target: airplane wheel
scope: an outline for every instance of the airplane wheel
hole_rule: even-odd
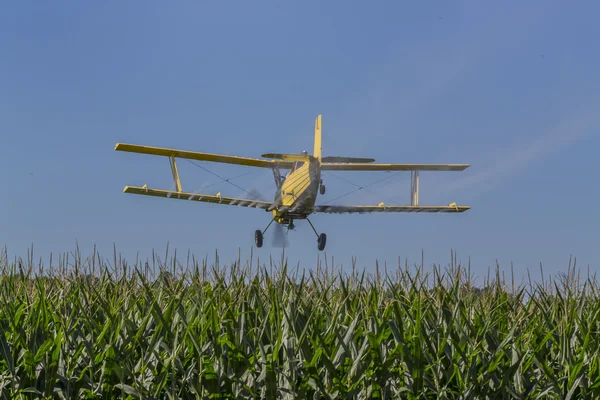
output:
[[[255,233],[255,241],[256,245],[258,248],[262,247],[263,241],[263,235],[261,230],[256,230]]]
[[[326,191],[326,187],[325,186],[321,184],[320,187],[320,194],[323,195],[324,195]]]
[[[320,251],[324,250],[326,243],[326,235],[325,233],[321,233],[318,238],[318,248]]]

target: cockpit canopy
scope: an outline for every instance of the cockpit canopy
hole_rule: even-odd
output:
[[[288,176],[293,172],[303,166],[305,162],[303,161],[295,161],[293,164],[292,168],[291,168],[286,176]]]

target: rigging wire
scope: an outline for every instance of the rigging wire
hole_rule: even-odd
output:
[[[237,176],[231,177],[233,178],[228,178],[228,180],[232,180],[237,179],[246,175],[250,174],[252,172],[247,172],[245,173]],[[220,182],[216,182],[203,187],[203,189],[204,189],[220,184],[224,182],[222,181],[218,181]]]
[[[342,195],[335,198],[327,201],[322,204],[326,204],[336,200],[340,199],[358,191],[363,190],[368,187],[385,180],[390,178],[398,174],[403,171],[399,171],[371,183],[363,186],[358,185],[350,181],[330,173],[326,174],[337,178],[358,187],[355,189]],[[400,204],[397,202],[392,200],[392,203]],[[367,190],[369,192],[375,194],[374,192]]]
[[[336,200],[340,199],[358,191],[363,190],[367,191],[373,194],[377,194],[365,188],[390,178],[400,173],[401,171],[392,174],[368,184],[363,186],[361,186],[346,179],[333,174],[328,172],[326,172],[327,175],[332,176],[353,185],[358,188],[353,190],[335,198],[327,201],[322,204],[326,204]],[[249,191],[230,181],[236,179],[249,174],[250,172],[245,173],[231,178],[225,178],[194,162],[188,159],[187,161],[220,179],[222,182],[214,183],[203,188],[205,189],[208,187],[213,186],[220,183],[225,182],[235,187],[252,196],[256,196],[256,193],[249,192]],[[392,203],[401,204],[396,201],[392,201]]]
[[[255,196],[255,193],[252,193],[230,181],[231,180],[249,174],[250,172],[243,174],[233,178],[224,178],[217,174],[198,164],[188,159],[187,161],[198,167],[215,176],[225,182],[228,183],[237,188],[252,196]],[[213,186],[215,184],[213,184],[209,186]],[[222,182],[217,182],[220,183]]]
[[[325,174],[336,178],[350,184],[359,188],[360,191],[361,186],[344,178],[338,176],[328,172],[325,172]],[[366,189],[364,188],[366,187],[362,187],[362,189],[368,191],[369,193],[376,194],[376,193],[370,190]]]

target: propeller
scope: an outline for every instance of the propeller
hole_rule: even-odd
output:
[[[272,241],[272,246],[277,248],[281,248],[288,247],[287,232],[289,229],[285,228],[280,224],[274,221]],[[250,200],[257,200],[266,201],[264,196],[255,188],[251,188],[248,192]]]
[[[273,227],[274,233],[273,231],[272,246],[278,248],[283,248],[288,247],[287,233],[287,229],[282,226],[281,224],[275,222],[275,226]]]

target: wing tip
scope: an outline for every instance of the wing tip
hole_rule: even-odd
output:
[[[139,150],[143,148],[144,146],[127,143],[123,143],[119,142],[115,144],[114,149],[115,151],[136,152],[140,152]]]

